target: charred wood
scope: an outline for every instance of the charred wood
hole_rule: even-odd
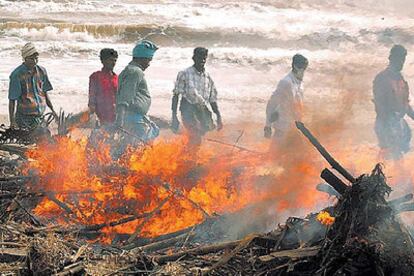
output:
[[[320,143],[316,138],[305,126],[302,122],[296,122],[297,127],[302,133],[315,147],[331,166],[342,175],[349,181],[353,184],[356,180],[346,169],[333,158],[330,154]]]
[[[321,178],[323,179],[336,190],[339,194],[343,195],[347,189],[349,187],[344,183],[334,174],[328,169],[325,168],[322,172],[321,174]]]

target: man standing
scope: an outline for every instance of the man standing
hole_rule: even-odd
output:
[[[129,136],[130,143],[131,141],[141,140],[139,142],[151,140],[158,136],[159,130],[157,126],[146,116],[151,104],[151,98],[145,78],[144,72],[149,66],[155,52],[158,48],[155,44],[147,40],[143,40],[136,45],[133,50],[133,59],[124,69],[119,76],[118,92],[116,98],[116,118],[118,127],[125,132],[125,136]]]
[[[49,98],[48,91],[53,89],[48,77],[46,69],[38,65],[38,52],[33,44],[29,42],[22,47],[21,54],[24,62],[11,73],[10,78],[8,97],[9,99],[9,114],[10,126],[28,129],[33,129],[39,126],[42,120],[42,116],[47,106],[48,106],[56,119],[57,115]]]
[[[396,159],[401,158],[403,153],[408,152],[410,147],[411,131],[407,123],[404,118],[407,114],[410,118],[414,119],[414,112],[412,108],[409,104],[409,88],[401,73],[406,59],[407,51],[402,45],[396,45],[391,48],[389,59],[389,63],[388,67],[377,75],[373,83],[373,91],[376,115],[375,131],[379,141],[379,145],[386,158],[392,158]]]
[[[272,135],[272,126],[274,130],[273,137],[277,140],[281,140],[285,138],[288,131],[294,127],[294,122],[302,120],[303,112],[303,90],[302,83],[305,71],[308,65],[308,60],[303,56],[299,54],[295,54],[292,60],[292,69],[290,73],[281,80],[279,82],[276,89],[272,94],[267,104],[266,111],[266,121],[264,131],[264,136],[269,139]]]
[[[190,138],[190,142],[195,145],[201,144],[201,137],[207,132],[215,128],[212,118],[212,115],[208,107],[210,104],[212,111],[217,115],[217,129],[221,130],[223,126],[220,112],[217,103],[217,91],[214,83],[211,77],[205,70],[205,65],[208,54],[208,49],[201,47],[196,47],[193,52],[193,57],[194,65],[178,73],[173,92],[172,105],[172,128],[174,132],[178,131],[179,125],[179,121],[177,115],[177,111],[179,96],[182,96],[180,105],[180,109],[184,126],[189,132]]]
[[[115,108],[116,96],[118,85],[118,77],[113,71],[119,54],[113,49],[105,48],[100,51],[100,59],[104,67],[99,71],[94,72],[90,77],[89,86],[89,102],[88,104],[90,113],[96,113],[97,116],[101,125],[112,124],[115,120]]]

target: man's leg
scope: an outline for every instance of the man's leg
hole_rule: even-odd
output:
[[[197,148],[201,145],[202,137],[202,132],[200,128],[199,127],[199,123],[195,117],[195,113],[190,110],[185,110],[187,111],[181,111],[182,119],[183,124],[186,129],[188,132],[189,140],[189,144],[193,147]]]

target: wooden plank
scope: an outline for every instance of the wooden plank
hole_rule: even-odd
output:
[[[258,258],[261,262],[266,263],[272,262],[274,260],[278,258],[298,258],[311,257],[317,255],[321,247],[322,246],[312,246],[314,247],[297,248],[299,249],[287,250],[279,251],[271,253],[268,255],[261,256]]]

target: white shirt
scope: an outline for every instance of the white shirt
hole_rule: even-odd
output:
[[[279,82],[276,89],[272,94],[268,102],[266,110],[266,126],[271,126],[282,131],[286,130],[297,120],[301,120],[302,116],[303,102],[304,93],[303,92],[303,83],[294,76],[293,72],[291,72],[281,80]],[[274,112],[278,112],[278,118],[275,122],[271,122],[271,117]]]

